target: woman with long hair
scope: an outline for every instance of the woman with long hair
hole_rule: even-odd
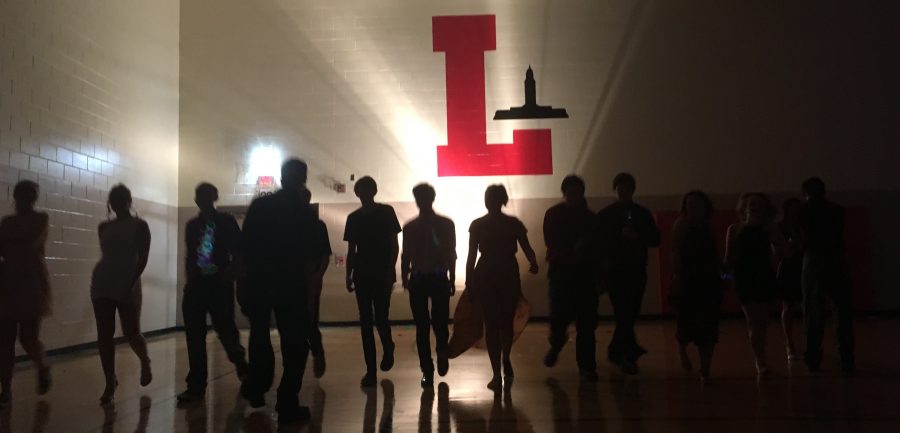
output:
[[[508,193],[503,185],[490,185],[485,192],[485,204],[488,214],[472,222],[470,229],[469,253],[466,267],[467,273],[466,290],[471,299],[483,322],[484,338],[492,368],[493,376],[487,387],[496,392],[502,389],[501,369],[507,384],[511,383],[515,374],[509,357],[516,334],[514,324],[519,303],[523,299],[516,252],[520,246],[529,262],[529,272],[536,275],[538,268],[535,254],[527,238],[527,231],[523,223],[517,218],[503,213],[502,208],[508,203]],[[452,357],[458,355],[457,343],[450,341]],[[459,342],[458,329],[454,324],[454,336]],[[466,317],[460,312],[459,307],[454,317]],[[460,304],[469,305],[460,299]]]
[[[670,300],[677,313],[677,328],[676,337],[679,344],[679,352],[683,368],[687,371],[692,371],[693,367],[686,348],[691,342],[697,346],[700,359],[700,377],[702,381],[708,380],[715,345],[718,341],[720,308],[722,300],[719,255],[710,222],[713,212],[712,202],[704,192],[695,190],[689,192],[683,197],[680,214],[673,227],[672,240],[673,276],[673,288]]]
[[[794,361],[798,358],[793,336],[793,324],[796,317],[801,311],[800,305],[802,300],[801,278],[803,262],[802,249],[799,222],[799,217],[802,201],[796,198],[789,198],[784,201],[782,207],[782,218],[778,225],[781,233],[786,242],[789,255],[781,260],[778,265],[777,274],[778,283],[782,305],[781,321],[785,340],[786,355],[789,362]]]
[[[108,200],[108,212],[116,214],[114,218],[100,224],[98,231],[102,256],[92,274],[91,295],[97,328],[99,353],[106,382],[106,387],[100,399],[101,404],[108,404],[113,400],[116,387],[114,334],[116,330],[115,316],[118,312],[124,336],[141,362],[140,384],[146,387],[152,380],[152,376],[146,342],[140,330],[140,318],[142,291],[140,278],[147,264],[151,238],[148,223],[132,213],[132,198],[130,190],[120,183],[110,190]]]
[[[767,318],[769,307],[777,300],[777,281],[774,267],[775,257],[783,255],[786,250],[784,239],[773,221],[775,212],[772,203],[766,195],[761,193],[745,193],[740,197],[737,209],[741,220],[728,228],[726,242],[725,266],[732,272],[736,291],[741,303],[748,324],[750,341],[753,350],[758,377],[763,379],[768,373],[768,366],[765,354]]]
[[[34,182],[26,180],[16,184],[14,190],[15,212],[0,220],[0,256],[2,260],[0,267],[0,389],[0,408],[11,404],[11,383],[15,358],[15,344],[17,336],[21,345],[37,367],[38,376],[37,385],[38,394],[44,395],[51,386],[50,371],[45,359],[44,347],[39,338],[42,319],[50,314],[50,293],[49,276],[44,259],[45,245],[48,233],[48,214],[34,210],[40,187]]]

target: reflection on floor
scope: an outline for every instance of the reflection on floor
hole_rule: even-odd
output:
[[[381,374],[379,387],[362,391],[357,384],[363,371],[357,331],[351,327],[324,330],[329,365],[327,375],[317,382],[309,373],[300,400],[312,408],[313,422],[279,430],[303,432],[622,432],[900,432],[900,353],[898,320],[871,320],[858,322],[859,373],[851,377],[840,376],[832,350],[821,373],[810,377],[801,365],[788,365],[777,326],[770,327],[770,359],[775,375],[761,383],[756,382],[745,328],[740,320],[725,322],[714,368],[714,382],[702,387],[695,376],[682,371],[674,345],[674,326],[668,322],[650,322],[639,326],[639,338],[651,352],[641,360],[641,375],[626,378],[603,362],[599,383],[580,383],[574,363],[573,344],[567,347],[556,368],[548,369],[540,365],[546,346],[546,326],[531,324],[514,348],[515,382],[507,392],[496,396],[485,387],[490,375],[486,353],[474,351],[452,362],[450,373],[431,389],[421,390],[412,327],[394,328],[398,348],[396,365],[391,372]],[[173,396],[182,389],[187,363],[183,334],[155,338],[150,344],[155,380],[147,389],[138,385],[138,360],[123,346],[118,352],[120,385],[115,406],[103,408],[96,403],[103,387],[98,357],[92,352],[53,358],[54,389],[44,398],[36,397],[34,370],[25,362],[15,373],[13,407],[0,412],[0,432],[279,432],[271,411],[274,396],[270,394],[268,411],[250,412],[237,396],[239,382],[213,334],[209,340],[212,378],[205,403],[179,408]],[[611,329],[606,323],[598,331],[601,344],[608,342]]]

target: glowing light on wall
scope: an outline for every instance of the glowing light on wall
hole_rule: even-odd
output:
[[[250,150],[247,161],[247,170],[244,176],[244,184],[255,184],[260,176],[269,176],[274,177],[276,181],[280,181],[280,168],[284,159],[283,154],[281,149],[271,144],[261,144],[256,145]]]

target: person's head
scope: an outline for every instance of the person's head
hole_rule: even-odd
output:
[[[585,183],[578,175],[568,175],[563,180],[561,184],[561,191],[566,200],[567,203],[573,204],[583,202],[585,191]]]
[[[795,198],[787,198],[782,203],[782,220],[792,225],[796,223],[799,217],[799,212],[802,205],[802,200]]]
[[[739,200],[737,209],[740,217],[745,223],[756,224],[765,224],[771,222],[774,216],[775,209],[768,197],[765,194],[757,192],[743,193]]]
[[[370,176],[365,176],[357,180],[357,181],[354,185],[354,194],[364,203],[375,201],[374,198],[377,193],[377,182]]]
[[[808,200],[822,198],[825,196],[826,191],[825,184],[823,180],[817,177],[811,177],[804,181],[802,185],[802,190],[804,197]]]
[[[303,160],[292,158],[284,162],[281,168],[281,183],[283,189],[295,191],[300,191],[305,185],[307,181],[308,166]]]
[[[485,193],[484,202],[485,200],[485,205],[489,212],[493,213],[500,212],[503,206],[507,205],[509,198],[505,186],[498,184],[487,186]]]
[[[707,220],[711,219],[714,211],[714,208],[711,200],[705,193],[699,190],[693,190],[684,195],[681,204],[681,208],[680,212],[683,217],[694,220]]]
[[[616,193],[617,199],[622,202],[631,202],[636,188],[636,179],[629,173],[622,172],[616,175],[613,180],[613,188]]]
[[[132,204],[132,197],[131,192],[124,184],[118,184],[113,186],[109,193],[107,205],[109,211],[114,212],[119,217],[130,215]]]
[[[420,183],[413,188],[412,191],[414,197],[418,208],[422,211],[432,210],[431,209],[436,196],[435,190],[429,183]]]
[[[210,183],[204,182],[198,185],[195,189],[195,202],[200,210],[206,212],[215,209],[215,204],[218,200],[218,191],[216,187]]]
[[[16,212],[23,212],[33,210],[38,197],[39,187],[37,183],[29,180],[22,180],[15,185],[13,195]]]

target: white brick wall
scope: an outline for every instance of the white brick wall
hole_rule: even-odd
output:
[[[51,215],[46,257],[52,277],[54,313],[44,325],[44,339],[49,349],[95,340],[94,320],[89,297],[90,273],[99,256],[96,226],[107,217],[105,202],[107,188],[118,182],[126,182],[135,192],[135,209],[151,223],[154,246],[145,280],[144,329],[157,329],[174,326],[174,246],[171,242],[176,222],[173,211],[177,173],[174,165],[161,165],[141,147],[145,138],[174,137],[169,145],[177,147],[178,1],[143,0],[138,2],[63,0],[33,2],[0,0],[0,210],[10,212],[11,188],[20,179],[34,179],[41,185],[40,207]],[[171,181],[155,183],[152,171],[168,177]],[[138,24],[147,18],[158,18],[151,26]],[[141,67],[144,62],[156,63],[154,68]]]

